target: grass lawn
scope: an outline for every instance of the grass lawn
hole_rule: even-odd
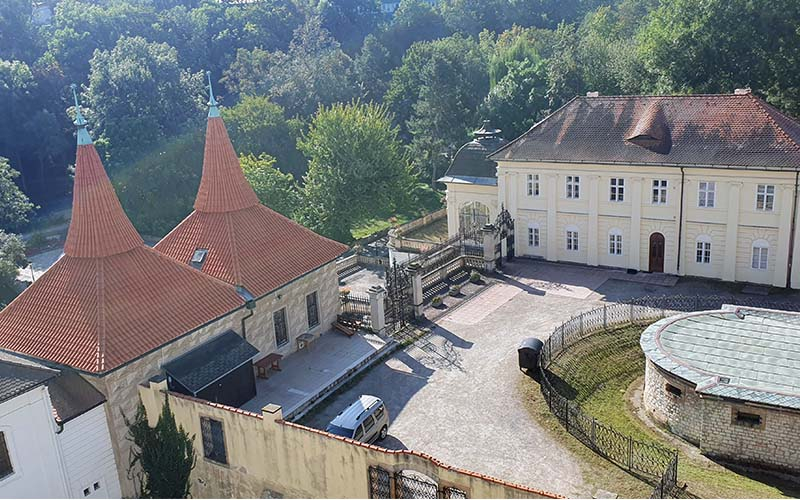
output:
[[[364,238],[388,228],[404,224],[418,217],[416,214],[397,214],[397,215],[385,218],[374,218],[363,222],[351,229],[351,234],[354,240],[358,240]]]
[[[656,443],[679,450],[679,483],[688,483],[688,494],[705,498],[791,498],[800,495],[800,486],[790,482],[785,482],[751,473],[744,475],[703,457],[690,445],[678,441],[672,442],[648,426],[637,417],[627,395],[634,383],[640,380],[644,372],[644,358],[638,343],[643,326],[627,326],[615,330],[596,334],[564,354],[551,366],[552,372],[564,381],[557,387],[561,393],[580,403],[587,412],[619,431],[642,441]],[[618,481],[619,467],[598,457],[566,432],[549,412],[540,394],[531,404],[532,413],[541,421],[553,420],[550,424],[554,433],[584,449],[580,456],[590,455],[600,460],[587,459],[589,468],[604,466],[610,477],[597,479],[600,483],[610,482],[609,488],[599,486],[624,496],[636,496],[635,487],[628,481]],[[529,383],[538,392],[538,385],[533,382]]]

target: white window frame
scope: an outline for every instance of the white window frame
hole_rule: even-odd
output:
[[[614,202],[624,202],[625,188],[625,178],[610,178],[610,186],[609,201]]]
[[[527,197],[540,197],[540,178],[539,174],[527,174]]]
[[[580,175],[569,175],[565,177],[565,197],[568,199],[580,199]]]
[[[758,211],[767,212],[774,212],[776,195],[776,186],[773,184],[757,184],[755,209]]]
[[[608,242],[609,242],[608,249],[609,255],[615,256],[619,256],[623,255],[623,235],[620,230],[615,228],[609,231]]]
[[[528,246],[531,248],[536,248],[540,247],[540,227],[536,224],[532,224],[528,226]]]
[[[698,208],[715,208],[716,190],[716,181],[700,181],[698,184]]]
[[[668,188],[669,184],[667,179],[652,179],[651,200],[651,204],[656,205],[668,205]]]
[[[712,252],[712,240],[709,236],[701,235],[696,240],[696,248],[695,263],[706,265],[711,264]]]
[[[758,271],[767,271],[769,267],[769,253],[770,245],[768,241],[760,239],[753,242],[752,246],[751,261],[751,269]]]
[[[571,226],[566,228],[565,233],[565,250],[572,252],[578,252],[580,247],[579,238],[579,232],[577,227]]]

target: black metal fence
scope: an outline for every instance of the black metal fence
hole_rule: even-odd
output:
[[[650,480],[655,486],[651,496],[655,498],[675,497],[679,492],[677,472],[678,458],[677,451],[651,443],[639,441],[598,420],[588,413],[576,402],[557,391],[557,380],[551,380],[552,374],[549,369],[560,356],[592,335],[627,324],[646,324],[677,313],[719,309],[724,304],[733,304],[743,306],[798,311],[800,304],[788,300],[772,299],[767,297],[709,296],[676,296],[651,296],[636,298],[627,302],[611,304],[580,314],[559,326],[545,342],[539,360],[542,392],[550,409],[567,431],[597,453],[638,476]]]
[[[368,328],[371,326],[371,309],[369,295],[351,292],[340,295],[341,308],[341,312],[339,316],[340,321],[353,326],[364,326]]]
[[[398,471],[393,474],[387,470],[376,466],[368,467],[370,498],[386,499],[390,498],[405,499],[464,499],[468,498],[466,492],[457,488],[447,486],[441,487],[431,480],[412,471]]]

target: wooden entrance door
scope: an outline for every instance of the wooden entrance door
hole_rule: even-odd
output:
[[[664,272],[664,257],[665,239],[662,233],[655,233],[651,234],[649,244],[649,272]]]

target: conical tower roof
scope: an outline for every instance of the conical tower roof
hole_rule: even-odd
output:
[[[233,287],[168,258],[145,245],[123,211],[88,133],[85,121],[77,108],[78,139],[72,217],[63,256],[46,272],[0,313],[0,348],[91,373],[104,373],[143,355],[241,307],[244,303]]]
[[[321,236],[261,204],[245,176],[222,119],[209,81],[210,96],[203,170],[194,211],[160,242],[154,248],[179,261],[191,264],[202,271],[231,284],[244,287],[257,298],[335,259],[347,250],[346,246]]]

